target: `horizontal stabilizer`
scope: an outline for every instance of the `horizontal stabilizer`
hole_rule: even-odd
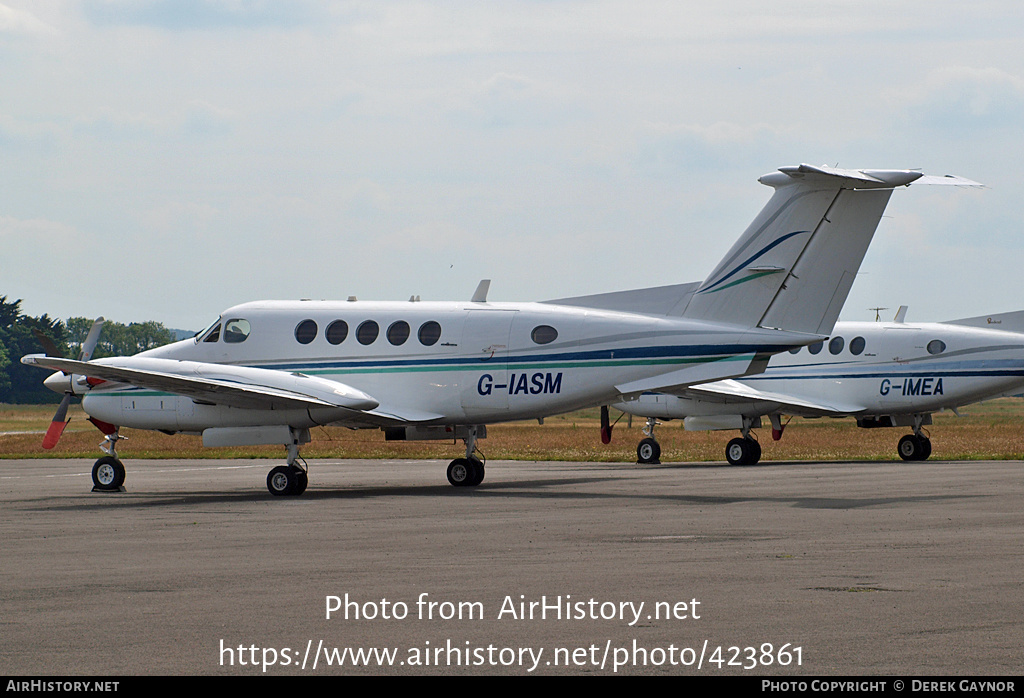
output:
[[[1024,333],[1024,310],[1004,313],[979,316],[948,321],[948,324],[982,328],[1012,332]]]
[[[865,254],[894,188],[917,182],[981,187],[977,182],[954,176],[933,177],[914,170],[858,170],[805,165],[783,167],[758,179],[776,192],[722,261],[693,294],[682,314],[685,318],[824,335],[830,334],[851,288]]]

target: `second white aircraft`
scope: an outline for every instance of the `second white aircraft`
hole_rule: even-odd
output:
[[[644,438],[637,447],[638,462],[658,462],[662,451],[653,433],[659,419],[683,419],[686,430],[739,430],[742,434],[726,445],[726,459],[737,466],[759,462],[762,448],[751,432],[767,415],[775,439],[782,438],[785,417],[855,417],[860,428],[908,427],[913,431],[900,439],[896,450],[903,460],[925,460],[931,453],[931,442],[923,427],[932,424],[932,413],[1024,391],[1024,334],[1020,333],[1022,312],[985,316],[942,323],[906,323],[904,306],[893,322],[838,322],[830,338],[774,356],[763,374],[691,386],[676,394],[648,392],[613,405],[622,411],[648,418]]]

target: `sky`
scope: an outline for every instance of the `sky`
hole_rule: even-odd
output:
[[[176,329],[202,329],[232,304],[259,299],[280,299],[469,300],[480,279],[489,278],[491,301],[538,300],[702,280],[771,196],[756,178],[779,167],[804,163],[855,168],[920,168],[929,174],[955,174],[985,183],[986,189],[914,186],[894,194],[842,314],[843,320],[869,320],[909,304],[908,321],[933,321],[1024,309],[1024,203],[1024,6],[1016,0],[957,2],[934,0],[644,2],[531,0],[407,2],[227,0],[0,0],[0,293],[31,315],[104,317],[121,322],[156,320]]]

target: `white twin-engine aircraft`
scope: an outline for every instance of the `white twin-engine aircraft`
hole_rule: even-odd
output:
[[[128,357],[88,360],[96,338],[87,339],[79,361],[48,355],[27,355],[21,361],[57,371],[44,384],[65,396],[45,441],[51,448],[63,430],[67,404],[72,395],[82,396],[84,410],[106,435],[105,456],[93,466],[96,489],[120,490],[125,470],[115,451],[120,426],[176,433],[201,433],[206,446],[284,444],[288,463],[271,469],[266,482],[272,495],[300,495],[308,483],[308,470],[298,451],[315,425],[384,429],[387,439],[463,439],[466,457],[453,459],[446,472],[452,485],[477,485],[484,479],[484,463],[476,448],[489,423],[545,417],[586,407],[610,404],[649,391],[677,391],[690,385],[762,372],[770,356],[825,339],[830,334],[893,189],[916,182],[979,186],[974,182],[953,176],[931,177],[907,170],[854,170],[802,165],[782,168],[759,179],[775,193],[747,230],[704,282],[534,303],[491,303],[486,300],[488,282],[482,282],[470,302],[265,301],[231,307],[197,337]]]
[[[618,410],[647,418],[644,435],[637,448],[638,463],[658,463],[662,451],[653,433],[658,420],[683,419],[687,431],[740,429],[741,435],[726,445],[726,460],[735,465],[752,465],[760,460],[761,446],[751,433],[767,415],[776,441],[782,437],[785,417],[855,417],[860,428],[910,427],[913,431],[900,439],[896,451],[905,461],[926,460],[931,453],[931,442],[923,427],[932,423],[932,413],[1024,391],[1024,311],[937,323],[905,323],[906,306],[902,306],[893,322],[838,322],[830,339],[773,356],[765,373],[691,386],[675,394],[645,393],[614,405]]]

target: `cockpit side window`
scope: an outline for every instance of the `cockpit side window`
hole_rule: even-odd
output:
[[[231,319],[226,322],[224,326],[224,341],[227,343],[240,343],[245,341],[249,335],[251,330],[250,322],[244,319]]]

